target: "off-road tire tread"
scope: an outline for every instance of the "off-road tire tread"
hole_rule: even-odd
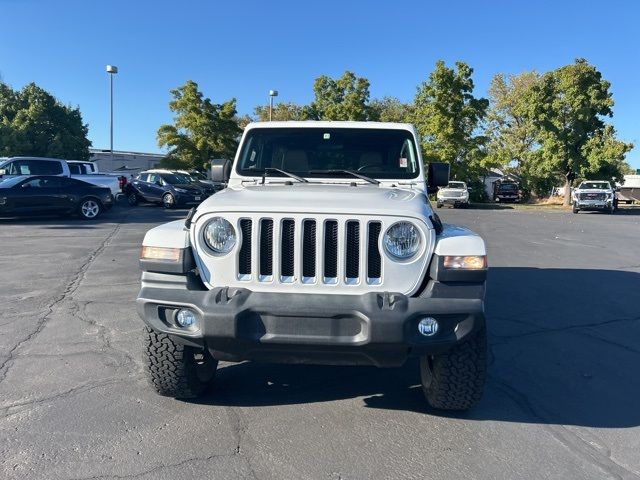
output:
[[[480,401],[487,374],[487,342],[486,331],[484,328],[445,353],[431,357],[432,365],[431,383],[426,387],[427,381],[425,369],[430,357],[425,356],[420,358],[420,367],[423,392],[430,406],[437,409],[463,411],[471,408]]]
[[[196,370],[197,366],[192,356],[193,352],[191,347],[174,342],[168,335],[156,331],[148,327],[144,327],[143,336],[145,359],[145,365],[149,382],[160,395],[178,398],[195,398],[201,395],[207,387],[210,382],[204,382],[199,378]],[[211,358],[209,361],[216,362]]]

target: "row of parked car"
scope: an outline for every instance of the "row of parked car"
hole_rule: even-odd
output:
[[[160,204],[166,208],[197,205],[216,192],[219,188],[201,172],[191,172],[180,170],[171,170],[155,169],[142,172],[125,186],[124,190],[128,203],[133,206],[143,201]]]
[[[71,161],[55,159],[28,157],[0,158],[0,216],[16,216],[34,214],[40,215],[57,214],[73,214],[85,219],[94,219],[112,207],[119,198],[125,198],[130,205],[136,205],[140,202],[160,203],[166,208],[181,206],[196,205],[217,191],[216,186],[203,174],[196,172],[161,170],[149,170],[141,173],[130,181],[121,172],[100,173],[93,162]]]
[[[612,214],[616,212],[620,199],[619,188],[607,180],[587,180],[582,182],[571,192],[572,208],[573,213],[578,213],[585,210],[596,210]],[[469,189],[464,181],[450,181],[447,186],[440,188],[437,193],[436,206],[440,208],[445,205],[456,207],[469,207]],[[494,189],[494,202],[519,202],[522,198],[522,193],[515,182],[503,182]],[[634,200],[633,196],[629,198],[625,197],[623,199],[626,203],[630,203]],[[626,195],[633,195],[633,188],[629,187],[630,192]]]

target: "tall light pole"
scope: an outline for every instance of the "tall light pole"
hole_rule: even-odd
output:
[[[276,90],[270,90],[269,93],[269,100],[270,98],[269,107],[269,121],[272,121],[273,101],[274,97],[278,96],[278,91]]]
[[[118,66],[108,65],[106,67],[106,71],[109,75],[110,79],[110,144],[111,160],[113,160],[113,75],[118,73]]]

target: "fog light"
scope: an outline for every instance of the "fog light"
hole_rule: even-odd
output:
[[[177,313],[175,318],[178,325],[179,326],[186,329],[191,329],[195,328],[196,320],[196,316],[194,312],[190,310],[186,309],[180,309]]]
[[[438,324],[437,320],[431,317],[426,317],[419,321],[418,327],[419,333],[425,336],[432,336],[436,334],[438,330]]]

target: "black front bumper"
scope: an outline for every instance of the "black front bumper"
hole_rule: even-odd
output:
[[[176,341],[208,349],[216,359],[233,361],[252,360],[292,363],[313,363],[317,364],[398,366],[403,364],[408,356],[444,352],[484,325],[483,300],[485,284],[449,285],[434,282],[420,298],[391,293],[370,293],[363,295],[327,295],[284,293],[258,293],[243,289],[217,288],[209,291],[143,286],[138,299],[138,313],[152,329],[171,335]],[[196,312],[199,326],[195,332],[189,332],[177,326],[174,316],[179,308],[189,308]],[[431,316],[439,322],[438,332],[430,337],[420,335],[417,323],[425,316]],[[161,277],[180,277],[175,275]]]

